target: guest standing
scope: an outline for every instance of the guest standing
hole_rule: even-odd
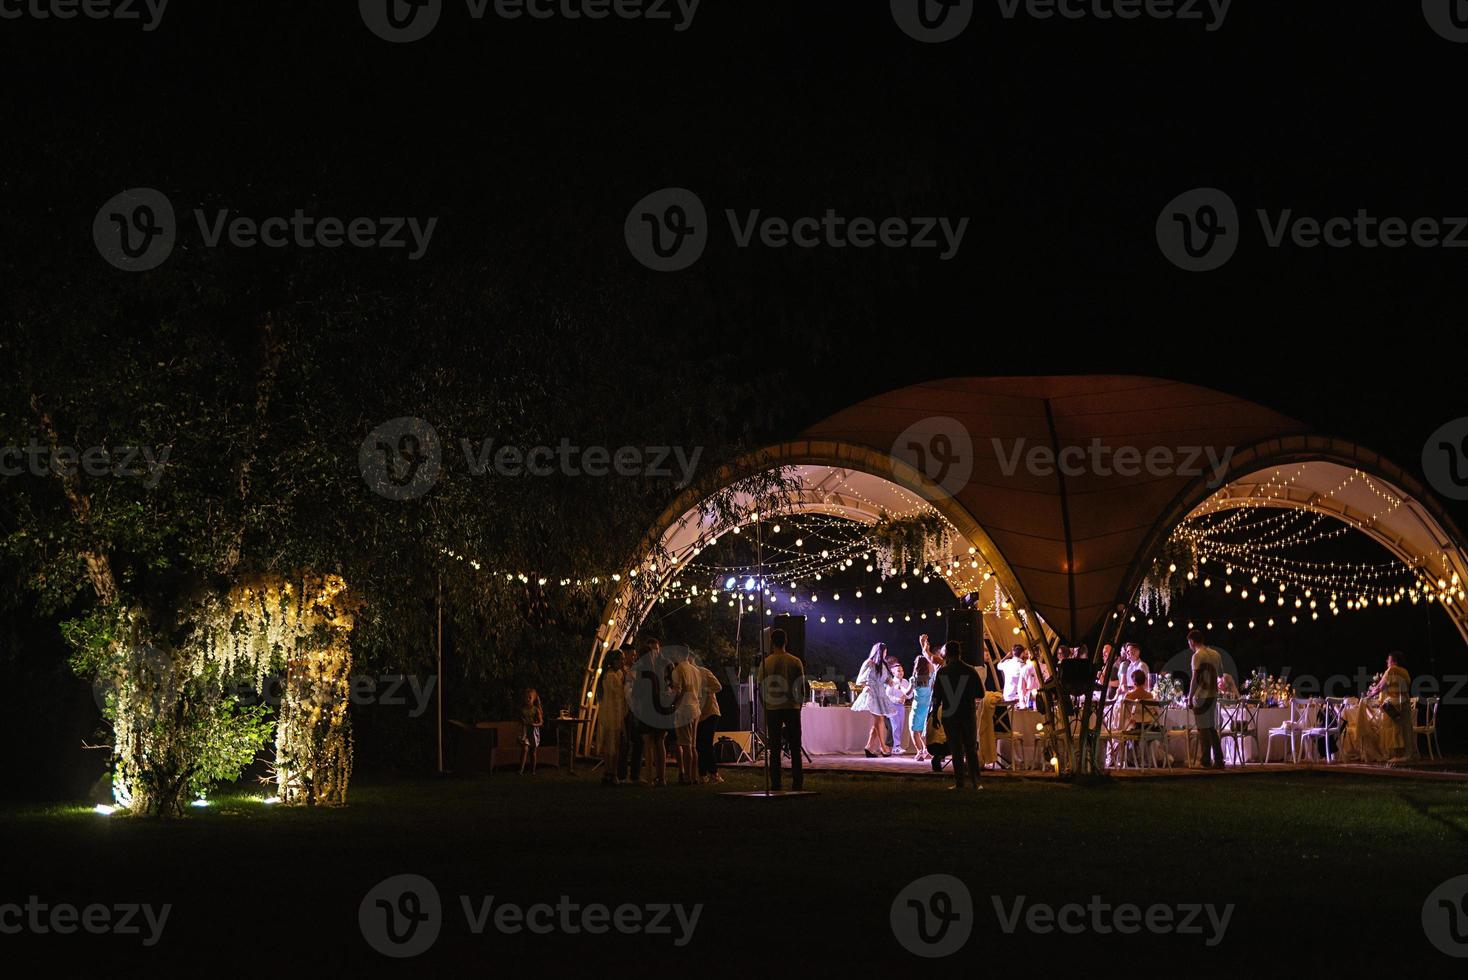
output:
[[[904,669],[899,663],[890,666],[892,675],[888,682],[888,693],[889,713],[887,719],[892,735],[892,746],[891,750],[893,754],[905,754],[903,743],[907,728],[906,719],[907,709],[912,693],[912,682],[905,678]]]
[[[770,788],[777,791],[781,789],[781,746],[788,748],[791,759],[792,790],[801,791],[803,783],[802,768],[801,710],[806,699],[804,669],[802,661],[786,650],[787,638],[784,629],[776,628],[771,631],[771,652],[762,662],[759,674],[759,688],[766,721],[767,762]]]
[[[1187,642],[1192,653],[1191,666],[1192,673],[1189,700],[1199,738],[1200,747],[1199,764],[1201,768],[1224,769],[1224,762],[1216,709],[1218,679],[1222,671],[1222,658],[1219,652],[1205,643],[1203,633],[1195,629],[1187,633]]]
[[[713,671],[703,664],[699,664],[701,706],[697,732],[697,745],[698,773],[701,782],[723,782],[718,772],[718,761],[714,745],[715,732],[721,719],[721,711],[717,696],[722,689],[722,685]]]
[[[624,750],[619,759],[618,778],[623,782],[640,782],[643,749],[641,734],[636,716],[630,709],[635,667],[637,657],[635,649],[629,644],[624,644],[620,649],[622,664],[623,702],[627,707],[624,730]]]
[[[927,634],[920,637],[920,652],[914,664],[912,681],[913,705],[911,724],[911,733],[916,750],[915,761],[922,762],[931,760],[926,743],[926,727],[931,700],[933,679],[936,669],[930,653]]]
[[[673,704],[670,680],[670,665],[662,654],[660,641],[655,638],[647,638],[639,643],[642,652],[633,668],[633,683],[629,706],[630,712],[635,716],[644,758],[652,770],[652,785],[657,786],[666,785],[666,736],[673,726]]]
[[[1002,683],[1001,692],[1005,701],[1019,702],[1020,698],[1020,680],[1025,666],[1024,657],[1026,650],[1022,644],[1015,644],[1006,656],[1000,660],[996,666],[1002,677]]]
[[[527,688],[522,695],[521,720],[521,734],[519,740],[522,747],[521,759],[519,772],[523,775],[528,770],[531,775],[535,775],[540,736],[540,730],[543,724],[543,710],[536,688]]]
[[[872,647],[868,658],[864,661],[857,678],[857,683],[864,687],[852,705],[852,711],[868,712],[871,717],[871,727],[864,749],[866,757],[887,756],[888,752],[884,751],[884,728],[886,716],[891,713],[887,697],[887,682],[891,676],[886,664],[886,645],[879,642]]]
[[[695,737],[702,702],[700,694],[701,678],[688,649],[679,647],[672,655],[671,685],[674,698],[674,724],[679,785],[691,785],[697,782],[697,767]]]
[[[977,741],[977,702],[983,695],[982,682],[976,670],[965,661],[962,644],[955,640],[944,645],[944,665],[935,675],[934,695],[954,762],[955,790],[963,789],[966,768],[972,789],[979,789],[979,767]]]
[[[1122,656],[1117,668],[1121,694],[1128,695],[1136,685],[1136,675],[1140,672],[1143,677],[1142,685],[1144,689],[1148,686],[1146,682],[1149,676],[1149,671],[1147,665],[1141,661],[1141,653],[1139,645],[1129,641],[1122,646]]]
[[[603,669],[597,709],[597,740],[602,759],[603,773],[602,780],[603,784],[618,784],[624,764],[627,706],[622,653],[620,649],[610,654]]]

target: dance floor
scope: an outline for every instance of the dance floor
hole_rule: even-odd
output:
[[[1468,782],[1468,764],[1464,760],[1431,762],[1416,759],[1411,765],[1325,763],[1251,763],[1241,766],[1230,765],[1221,771],[1183,767],[1139,769],[1131,768],[1106,770],[1109,775],[1127,779],[1220,778],[1296,773],[1303,771]],[[933,771],[929,763],[916,763],[910,755],[871,759],[859,754],[826,754],[813,756],[804,766],[805,772],[871,775],[911,778],[933,778],[952,779],[951,764],[940,773]],[[984,768],[981,778],[1053,780],[1057,778],[1051,771]],[[760,763],[745,762],[736,764],[737,768],[760,768]]]

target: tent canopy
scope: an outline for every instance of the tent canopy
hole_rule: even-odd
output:
[[[959,485],[949,487],[955,502],[983,529],[1017,580],[1025,600],[1055,628],[1075,640],[1090,631],[1131,594],[1171,529],[1216,493],[1235,507],[1248,502],[1310,507],[1326,501],[1339,517],[1347,508],[1364,529],[1401,555],[1437,553],[1459,560],[1459,537],[1437,504],[1415,479],[1376,455],[1348,443],[1311,434],[1303,423],[1246,400],[1190,384],[1133,376],[1054,376],[1026,378],[956,378],[903,388],[863,401],[808,428],[799,439],[855,445],[923,465],[906,446],[967,435],[973,470]],[[1269,473],[1286,466],[1292,491],[1271,500]],[[1360,468],[1377,476],[1374,481],[1348,479]]]

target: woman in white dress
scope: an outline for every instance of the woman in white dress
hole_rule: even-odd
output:
[[[600,696],[597,711],[597,741],[603,760],[603,783],[614,784],[619,781],[618,776],[624,750],[625,726],[628,709],[624,683],[623,658],[621,651],[613,651],[607,658],[602,674]]]
[[[868,658],[864,662],[855,681],[864,687],[852,705],[852,710],[866,712],[871,715],[871,728],[864,749],[866,757],[889,756],[885,748],[885,719],[892,712],[886,691],[890,673],[886,660],[887,649],[885,644],[878,642],[872,647]]]

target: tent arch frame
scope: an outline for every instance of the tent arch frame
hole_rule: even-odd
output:
[[[697,518],[701,504],[714,495],[758,475],[796,466],[820,466],[872,476],[919,496],[941,514],[976,551],[977,557],[987,564],[1016,609],[1027,614],[1017,617],[1028,647],[1042,656],[1052,678],[1057,675],[1052,648],[1053,634],[1041,626],[1019,580],[994,542],[962,504],[906,462],[861,444],[837,440],[797,439],[773,445],[741,456],[684,490],[666,507],[636,548],[634,567],[645,570],[650,557],[659,553],[663,539],[691,518]],[[686,563],[686,558],[658,568],[656,588],[641,587],[641,602],[632,602],[640,594],[636,585],[626,576],[604,607],[597,634],[592,643],[578,701],[583,724],[579,736],[582,750],[588,750],[593,739],[597,704],[594,694],[607,653],[635,635],[662,593]],[[863,516],[875,521],[875,514],[854,505],[800,499],[807,491],[796,491],[794,501],[787,500],[779,513],[832,513],[858,520]]]

